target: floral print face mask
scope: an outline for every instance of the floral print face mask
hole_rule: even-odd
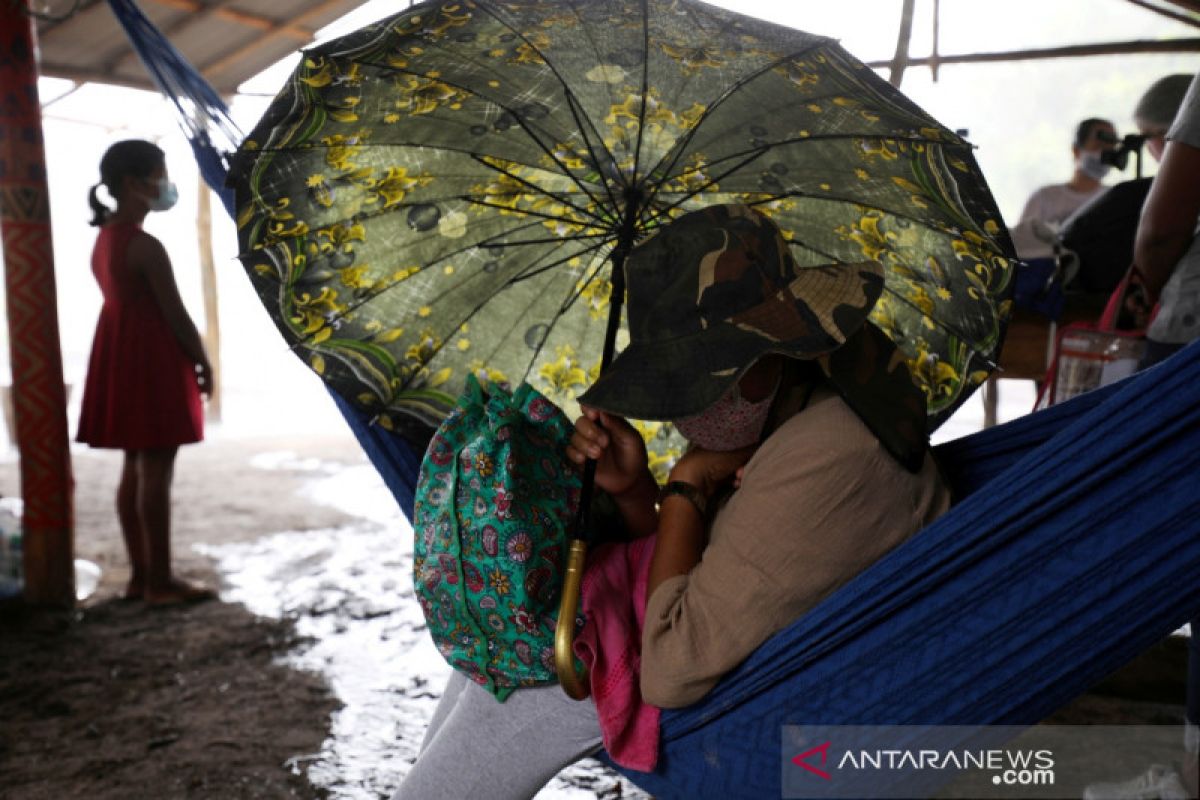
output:
[[[697,414],[673,421],[676,429],[693,445],[712,451],[731,451],[757,443],[766,424],[772,403],[778,391],[780,381],[776,380],[775,386],[764,400],[752,402],[742,398],[737,382],[710,407]]]

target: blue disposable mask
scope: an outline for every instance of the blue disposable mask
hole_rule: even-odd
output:
[[[178,199],[178,192],[175,184],[164,176],[156,181],[157,193],[147,201],[148,208],[153,211],[166,211],[173,207],[176,203]]]
[[[1094,151],[1085,151],[1080,154],[1077,164],[1079,170],[1089,177],[1098,180],[1102,180],[1112,169],[1111,165],[1103,163],[1100,152]]]

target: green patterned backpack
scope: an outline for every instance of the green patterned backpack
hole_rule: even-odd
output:
[[[561,410],[526,383],[511,393],[494,385],[487,394],[473,377],[468,377],[466,390],[428,445],[415,493],[414,585],[436,647],[450,664],[503,701],[518,687],[554,682],[553,638],[569,531],[579,502],[581,480],[564,453],[572,426]]]

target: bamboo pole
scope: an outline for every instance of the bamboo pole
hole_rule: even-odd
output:
[[[936,57],[937,65],[1000,62],[1103,55],[1117,55],[1153,53],[1200,52],[1200,38],[1186,38],[1165,40],[1143,40],[1086,45],[1080,45],[1011,51],[950,55],[942,54]],[[929,57],[911,58],[907,60],[907,66],[929,66],[935,60]],[[893,61],[868,61],[867,66],[874,68],[890,67]]]
[[[13,385],[12,392],[23,505],[24,597],[30,604],[69,607],[74,605],[73,542],[73,493],[61,351],[59,339],[49,197],[38,88],[34,28],[23,1],[0,0],[0,96],[5,99],[0,105],[0,234],[2,238]]]
[[[915,0],[903,0],[900,25],[898,35],[896,49],[890,65],[890,74],[889,81],[893,86],[898,88],[901,84],[904,72],[908,64],[909,50],[913,21]]]
[[[1195,27],[1200,27],[1200,20],[1190,14],[1176,12],[1155,6],[1145,0],[1128,0],[1133,4],[1175,21]]]
[[[939,51],[940,35],[940,0],[934,0],[933,7],[932,51],[930,58],[930,64],[932,81],[936,83],[938,79]]]
[[[206,409],[206,416],[209,421],[220,422],[222,410],[221,399],[220,337],[218,296],[212,244],[211,197],[210,190],[201,176],[199,183],[197,230],[205,319],[204,344],[212,369],[212,387]]]

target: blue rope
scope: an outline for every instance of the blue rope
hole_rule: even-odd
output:
[[[231,118],[228,107],[216,91],[140,10],[132,0],[108,0],[109,6],[159,90],[176,108],[178,121],[191,145],[203,178],[208,186],[219,195],[230,217],[234,215],[233,191],[225,186],[229,158],[244,136]]]

